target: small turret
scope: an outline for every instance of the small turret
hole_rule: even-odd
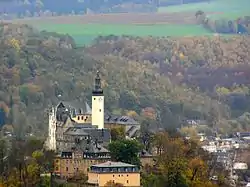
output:
[[[103,90],[101,84],[100,72],[98,70],[95,78],[94,87],[94,88],[92,92],[93,95],[103,95]]]

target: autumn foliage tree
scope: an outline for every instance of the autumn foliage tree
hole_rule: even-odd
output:
[[[119,183],[115,183],[112,181],[108,181],[105,185],[104,187],[123,187],[123,185]]]
[[[12,145],[7,145],[12,147],[10,150],[4,149],[4,151],[2,146],[2,149],[5,154],[5,167],[1,163],[0,165],[3,170],[0,174],[0,178],[4,178],[3,183],[4,187],[7,186],[14,187],[20,187],[24,186],[29,187],[38,186],[46,186],[48,181],[46,178],[42,178],[40,174],[45,173],[52,171],[52,167],[53,163],[54,153],[49,151],[44,152],[41,150],[42,146],[40,143],[42,141],[33,139],[32,140],[22,141],[13,141]],[[6,167],[6,163],[7,165],[9,167]]]
[[[187,141],[180,137],[170,137],[166,132],[162,132],[157,134],[155,138],[155,144],[160,151],[156,159],[156,164],[146,169],[145,170],[142,175],[143,177],[143,186],[149,187],[150,185],[154,187],[160,187],[169,186],[174,187],[185,186],[200,187],[202,186],[209,187],[214,185],[209,181],[208,166],[208,160],[204,160],[203,153],[198,143],[192,140]]]

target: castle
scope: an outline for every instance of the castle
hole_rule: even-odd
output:
[[[128,138],[133,138],[137,136],[139,132],[140,128],[139,123],[132,118],[127,116],[117,116],[105,114],[104,107],[104,97],[103,90],[101,84],[100,72],[97,72],[94,83],[94,88],[92,92],[92,107],[89,106],[87,102],[83,103],[83,104],[71,102],[60,101],[57,105],[52,107],[49,116],[49,123],[48,136],[46,140],[45,145],[46,149],[51,150],[58,152],[62,152],[69,151],[78,147],[81,145],[87,145],[82,142],[89,142],[86,144],[93,145],[100,150],[106,145],[110,142],[110,129],[118,127],[124,127],[126,134]]]

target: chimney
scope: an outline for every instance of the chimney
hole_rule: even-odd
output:
[[[102,137],[104,137],[104,129],[102,129]]]
[[[87,144],[90,144],[91,142],[90,136],[88,134],[87,140]]]
[[[107,119],[107,121],[110,121],[111,117],[110,114]]]
[[[96,137],[95,142],[95,147],[98,148],[98,139]]]

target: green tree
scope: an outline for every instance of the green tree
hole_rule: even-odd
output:
[[[34,158],[38,164],[43,164],[41,163],[44,159],[44,153],[42,151],[38,150],[34,151],[32,154],[32,158]]]
[[[212,104],[210,106],[209,114],[208,112],[208,117],[207,121],[209,126],[213,128],[216,128],[218,123],[220,119],[220,112],[219,107]]]
[[[204,11],[199,10],[195,13],[196,19],[199,15],[200,16],[206,13],[202,12]]]
[[[5,112],[3,108],[0,108],[0,130],[1,128],[6,122],[6,116]]]
[[[25,143],[26,147],[25,145],[25,154],[31,156],[32,156],[32,153],[37,150],[42,150],[43,146],[43,140],[41,140],[36,138],[30,137],[32,138],[27,139]]]
[[[116,128],[112,128],[111,131],[111,140],[113,141],[125,139],[126,136],[125,129],[124,127],[118,127]]]
[[[45,172],[49,172],[53,171],[54,167],[54,164],[55,152],[51,151],[44,151],[44,159],[43,164]]]
[[[4,140],[0,140],[0,180],[1,178],[0,185],[2,181],[3,183],[3,177],[5,170],[5,164],[4,160],[5,162],[6,150],[6,144]]]
[[[10,95],[10,101],[9,102],[10,110],[8,118],[8,123],[11,125],[13,125],[14,119],[14,110],[13,112],[14,108],[13,110],[14,104],[13,97],[14,96]]]
[[[42,167],[36,162],[35,161],[31,162],[29,165],[28,163],[27,170],[27,174],[28,184],[35,186],[39,183],[41,182],[41,178],[40,176],[41,172],[39,171],[41,171],[40,167]]]
[[[111,155],[111,159],[115,161],[118,161],[133,164],[140,166],[139,152],[142,150],[142,146],[135,140],[131,140],[121,139],[123,140],[119,140],[111,142],[108,147]]]
[[[142,183],[143,187],[160,187],[160,176],[152,172],[151,173],[147,172],[143,172],[141,175]],[[151,168],[150,169],[151,171]]]
[[[149,125],[147,124],[143,124],[141,127],[140,140],[143,146],[146,151],[151,152],[152,150],[153,143],[154,139],[154,136],[152,132],[150,132],[149,127]]]

